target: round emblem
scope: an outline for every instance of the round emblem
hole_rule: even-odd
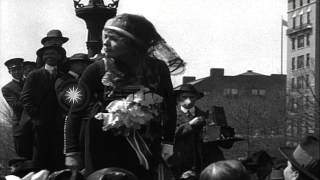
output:
[[[58,101],[60,105],[65,111],[69,111],[69,110],[72,106],[72,111],[79,111],[83,109],[88,103],[90,98],[89,97],[89,93],[88,89],[84,84],[80,85],[78,85],[78,81],[75,79],[71,79],[65,81],[61,83],[59,90],[58,97]]]

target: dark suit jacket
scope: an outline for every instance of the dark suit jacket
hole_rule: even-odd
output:
[[[14,136],[19,136],[21,133],[21,129],[19,125],[19,121],[21,120],[21,115],[23,110],[23,106],[21,101],[20,98],[21,93],[23,85],[23,82],[18,82],[13,80],[1,88],[3,96],[9,105],[12,109],[14,113],[14,116],[12,120],[13,125],[12,127]]]
[[[200,116],[205,117],[206,113],[200,110],[199,108],[195,107],[195,113],[193,117],[188,117],[188,115],[181,110],[180,106],[178,106],[177,111],[177,124],[175,134],[175,138],[176,140],[174,146],[174,153],[172,157],[170,157],[168,161],[177,179],[181,176],[183,172],[190,170],[194,170],[198,175],[201,171],[202,165],[202,129],[205,124],[205,122],[195,125],[189,125],[189,121],[196,117]]]
[[[31,117],[35,125],[50,125],[55,121],[56,115],[57,106],[57,102],[55,94],[54,85],[55,79],[51,78],[49,72],[43,68],[31,72],[25,82],[21,95],[21,99],[24,107],[29,116]]]

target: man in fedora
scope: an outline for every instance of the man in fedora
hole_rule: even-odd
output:
[[[207,114],[195,106],[196,101],[204,96],[203,94],[195,89],[195,87],[190,84],[182,84],[181,86],[175,89],[175,93],[177,100],[177,124],[175,134],[175,138],[174,153],[172,157],[168,161],[171,167],[173,173],[177,180],[180,178],[184,172],[189,171],[193,171],[196,176],[200,174],[202,165],[201,160],[201,137],[202,129],[205,124],[205,119]]]
[[[54,30],[50,30],[47,34],[46,37],[42,38],[41,43],[44,46],[51,46],[51,45],[63,47],[61,46],[69,40],[69,38],[63,36],[61,31],[57,29],[52,29]],[[44,63],[38,55],[36,62],[38,68],[43,66],[44,64]],[[64,63],[63,61],[62,64]],[[65,56],[64,58],[66,58]]]
[[[55,143],[56,129],[56,121],[58,104],[54,86],[56,80],[60,75],[58,65],[62,60],[66,53],[62,47],[53,45],[48,45],[39,49],[36,54],[44,60],[45,65],[41,68],[31,72],[25,82],[22,92],[21,97],[25,110],[32,120],[34,125],[33,132],[34,141],[33,145],[33,161],[35,168],[53,170],[59,170],[64,168],[64,160],[63,153],[58,151]]]
[[[24,61],[23,64],[23,76],[25,80],[30,73],[32,71],[36,69],[36,63],[31,61]]]
[[[287,167],[284,170],[284,180],[320,180],[320,138],[319,133],[315,133],[313,134],[309,134],[304,137],[298,146],[294,148],[284,147],[279,149],[280,152],[288,161]]]
[[[29,153],[25,151],[29,148],[26,148],[28,145],[24,136],[23,135],[23,130],[21,125],[21,118],[23,110],[23,106],[21,101],[20,99],[21,93],[23,86],[23,63],[24,59],[20,58],[14,58],[8,60],[4,63],[12,77],[12,81],[9,82],[9,83],[2,87],[2,92],[3,96],[11,108],[12,108],[14,115],[12,119],[12,127],[14,143],[15,150],[18,155],[24,157],[28,158],[29,157]]]

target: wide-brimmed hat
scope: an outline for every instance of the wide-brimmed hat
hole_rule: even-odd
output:
[[[71,170],[69,169],[63,169],[65,170],[56,171],[54,172],[49,175],[48,180],[70,180],[72,176],[73,175]],[[84,176],[79,172],[76,172],[74,180],[85,180]]]
[[[111,30],[115,31],[120,34],[129,38],[136,42],[138,44],[146,48],[150,48],[149,47],[152,43],[162,39],[161,37],[156,30],[153,24],[143,16],[131,14],[121,14],[112,18],[107,21],[104,27],[105,30]]]
[[[94,172],[87,177],[87,180],[115,180],[113,179],[122,180],[138,180],[138,178],[131,172],[127,170],[120,168],[105,168]]]
[[[70,39],[66,37],[63,37],[61,31],[56,29],[52,29],[54,30],[50,30],[47,34],[47,36],[42,39],[41,42],[44,46],[46,43],[47,42],[51,40],[54,39],[61,41],[61,45],[62,44],[68,41]]]
[[[66,52],[64,48],[60,46],[54,45],[46,45],[42,47],[43,48],[38,49],[36,53],[38,57],[42,57],[43,54],[45,50],[49,49],[53,49],[57,50],[59,54],[60,54],[64,57],[66,54]]]
[[[87,54],[82,53],[78,53],[73,55],[69,58],[68,59],[67,63],[78,62],[83,62],[89,64],[93,62],[92,59],[91,61]]]
[[[196,95],[198,99],[202,98],[204,95],[203,93],[198,91],[193,85],[189,84],[183,84],[175,88],[174,89],[175,96],[177,97],[182,93],[191,93]]]
[[[4,63],[5,65],[5,67],[6,65],[8,69],[12,69],[18,67],[22,67],[23,65],[23,63],[24,59],[22,58],[13,58],[8,60]]]
[[[320,149],[320,144],[319,135],[317,134],[310,134],[306,136],[296,148],[285,147],[279,148],[280,153],[300,172],[305,175],[314,180],[319,180],[320,178],[320,163],[319,159]]]

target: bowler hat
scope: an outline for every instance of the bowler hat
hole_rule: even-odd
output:
[[[89,64],[93,62],[93,61],[89,59],[88,55],[83,53],[79,53],[72,55],[68,60],[67,62],[69,63],[76,62],[82,62],[87,63]]]
[[[131,172],[127,170],[120,168],[105,168],[94,172],[87,177],[87,180],[138,180],[138,178]]]
[[[66,54],[66,53],[65,49],[60,46],[54,45],[46,45],[42,47],[43,48],[38,49],[36,53],[38,57],[42,57],[43,54],[45,50],[50,49],[54,49],[58,51],[58,53],[62,55],[63,56],[67,55]]]
[[[70,180],[72,176],[73,175],[71,170],[69,169],[63,169],[65,170],[56,171],[50,174],[48,178],[48,180]],[[79,172],[76,172],[76,176],[75,176],[74,180],[85,180],[84,176]]]
[[[47,41],[54,39],[60,40],[61,41],[61,45],[62,44],[68,41],[70,39],[66,37],[63,37],[61,31],[56,29],[52,29],[54,30],[50,30],[47,34],[47,36],[42,39],[41,42],[44,46],[45,45]]]
[[[320,163],[319,159],[320,149],[320,144],[319,135],[317,134],[310,134],[303,138],[301,142],[296,148],[292,148],[286,147],[279,148],[280,153],[289,161],[290,161],[293,166],[294,167],[300,172],[310,178],[314,180],[319,180],[320,178]]]
[[[24,59],[20,58],[15,58],[7,60],[4,64],[5,64],[5,67],[6,65],[8,69],[13,69],[11,68],[20,67],[18,66],[22,67]]]
[[[174,92],[177,98],[181,93],[190,93],[195,94],[198,98],[199,99],[203,97],[205,95],[201,92],[200,92],[197,90],[196,89],[193,85],[189,84],[183,84],[179,86],[174,89]]]

